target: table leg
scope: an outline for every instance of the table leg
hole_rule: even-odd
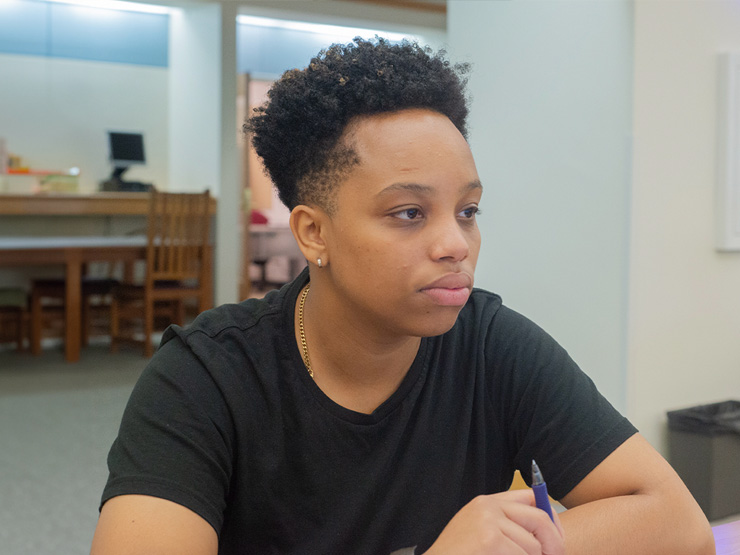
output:
[[[79,362],[80,354],[81,302],[81,270],[82,264],[80,255],[76,253],[70,253],[66,263],[65,317],[65,358],[67,362]]]
[[[213,251],[212,247],[205,247],[203,254],[203,270],[201,273],[201,279],[204,283],[199,284],[204,292],[200,299],[200,304],[198,308],[199,313],[214,307],[213,288]]]
[[[135,267],[134,269],[135,261],[130,260],[124,261],[123,272],[123,279],[124,283],[134,283],[135,279]]]

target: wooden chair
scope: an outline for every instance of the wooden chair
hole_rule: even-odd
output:
[[[197,299],[199,312],[212,307],[212,271],[210,242],[210,196],[208,191],[201,194],[181,193],[163,193],[152,191],[148,218],[146,272],[143,285],[125,283],[114,288],[111,306],[111,349],[115,352],[120,341],[142,342],[137,336],[136,331],[143,331],[144,356],[150,357],[153,353],[152,337],[156,317],[166,317],[165,324],[174,323],[182,325],[184,321],[184,300],[190,298]],[[142,330],[121,324],[143,319]]]
[[[28,317],[28,296],[25,290],[18,288],[0,288],[0,319],[1,327],[0,340],[4,341],[10,339],[11,335],[7,330],[13,330],[12,336],[16,343],[18,352],[23,352],[26,333],[26,328]]]
[[[32,280],[30,300],[31,307],[30,314],[31,325],[30,340],[32,354],[37,355],[41,353],[41,343],[45,328],[55,321],[63,326],[66,291],[66,283],[64,278]],[[91,332],[92,313],[98,309],[108,310],[109,298],[113,288],[117,285],[118,281],[111,277],[105,277],[83,276],[81,294],[82,302],[80,323],[82,346],[88,345]]]

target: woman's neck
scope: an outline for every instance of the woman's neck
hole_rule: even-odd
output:
[[[358,412],[371,413],[396,391],[414,361],[421,341],[419,337],[391,335],[369,325],[361,316],[351,313],[314,284],[304,301],[303,321],[309,360],[315,381],[325,394],[339,405]],[[300,336],[299,301],[295,308],[296,337],[299,350],[303,351]]]

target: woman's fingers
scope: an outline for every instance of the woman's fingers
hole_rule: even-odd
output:
[[[452,519],[429,551],[427,555],[443,555],[449,553],[459,555],[564,555],[564,544],[562,532],[543,510],[536,508],[533,493],[527,489],[477,497],[462,508]]]

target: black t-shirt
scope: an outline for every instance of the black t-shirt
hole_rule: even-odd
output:
[[[525,318],[501,305],[500,296],[475,289],[453,328],[444,335],[423,339],[413,364],[398,389],[371,414],[358,413],[337,405],[316,386],[304,367],[294,336],[294,308],[298,293],[308,279],[306,271],[292,283],[262,299],[223,306],[202,314],[188,329],[169,328],[161,346],[135,387],[108,459],[110,474],[101,502],[120,494],[144,494],[165,498],[190,508],[208,521],[219,534],[220,554],[384,554],[413,545],[425,551],[459,509],[477,495],[508,490],[515,468],[528,480],[531,460],[536,458],[554,498],[561,498],[612,451],[636,431],[598,392],[593,384],[551,337]]]

